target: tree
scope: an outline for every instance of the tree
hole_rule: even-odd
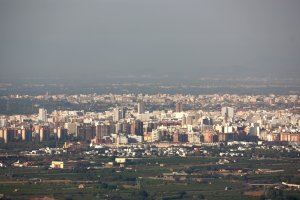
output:
[[[144,190],[140,190],[133,193],[133,194],[136,198],[137,199],[146,200],[148,198],[149,194]]]
[[[180,191],[179,194],[180,198],[182,198],[187,195],[187,192],[185,191]]]

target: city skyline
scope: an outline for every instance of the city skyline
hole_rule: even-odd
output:
[[[238,200],[300,200],[300,0],[90,0],[0,0],[0,199],[59,200],[103,199],[108,200]]]

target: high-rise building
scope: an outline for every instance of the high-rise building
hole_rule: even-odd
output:
[[[155,131],[152,131],[151,136],[151,141],[153,142],[160,141],[162,137],[162,135],[161,131],[157,130],[153,130]]]
[[[145,124],[148,126],[146,126],[147,130],[146,128],[147,132],[152,132],[152,130],[156,129],[158,125],[157,122],[151,121]]]
[[[121,119],[124,119],[126,116],[126,107],[120,107]]]
[[[39,108],[38,119],[39,120],[43,122],[45,122],[47,119],[47,110],[43,108]]]
[[[4,139],[4,129],[0,129],[0,139]]]
[[[204,117],[203,119],[202,117],[202,124],[205,125],[209,125],[209,126],[213,125],[213,119],[208,117]]]
[[[141,102],[138,102],[138,114],[142,114],[145,113],[145,103],[143,101],[139,101]]]
[[[143,133],[143,122],[139,120],[135,120],[131,125],[131,134],[136,135],[141,135],[142,137]]]
[[[173,135],[173,141],[174,143],[183,142],[187,142],[188,140],[188,135],[184,133],[175,132]]]
[[[5,127],[6,124],[6,120],[4,119],[0,119],[0,127]]]
[[[77,127],[77,138],[80,140],[85,141],[93,139],[95,135],[96,130],[94,129],[96,129],[93,125],[89,124],[81,124],[81,125]]]
[[[122,132],[125,133],[126,133],[126,135],[130,134],[131,130],[131,124],[126,122],[127,123],[123,123],[123,127],[121,128],[123,128]]]
[[[125,118],[126,110],[125,111],[124,107],[118,107],[114,109],[113,118],[114,121],[117,122],[120,120]]]
[[[62,140],[63,141],[67,139],[67,135],[68,135],[67,129],[66,129],[62,127],[58,127],[57,130],[57,138],[58,140]]]
[[[234,109],[231,107],[222,107],[221,112],[221,113],[227,123],[227,121],[232,121],[232,120],[234,116]]]
[[[100,141],[102,140],[104,136],[108,136],[110,134],[111,130],[111,126],[107,124],[99,124],[101,125],[97,125],[96,128],[96,138],[99,142]]]
[[[186,116],[183,116],[182,119],[182,123],[181,124],[182,126],[186,125],[186,118],[187,120]]]
[[[176,105],[175,111],[178,112],[182,112],[183,111],[183,107],[182,102],[177,102]]]
[[[122,133],[122,123],[121,122],[117,122],[115,125],[115,133]]]
[[[218,141],[218,135],[214,133],[214,132],[210,130],[206,130],[203,134],[204,138],[204,143],[213,143]]]
[[[188,115],[186,118],[186,125],[192,125],[194,122],[194,116],[192,115]]]
[[[3,129],[3,137],[4,143],[8,143],[8,137],[9,139],[8,134],[8,133],[7,129]]]
[[[32,139],[32,131],[31,130],[27,128],[23,128],[22,130],[21,128],[21,133],[22,139],[23,141],[30,142]]]
[[[121,117],[120,114],[119,108],[115,108],[113,114],[113,119],[115,122],[119,121]]]
[[[218,133],[218,141],[220,142],[224,142],[228,141],[229,135],[230,134],[224,133]]]
[[[40,141],[46,141],[50,139],[50,131],[48,127],[41,127],[39,131],[39,137]]]

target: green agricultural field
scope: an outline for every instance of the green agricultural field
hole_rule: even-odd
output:
[[[218,158],[188,157],[184,158],[174,157],[154,157],[150,158],[143,158],[128,161],[124,169],[116,165],[111,168],[100,167],[99,169],[72,169],[52,170],[47,168],[49,163],[45,162],[44,167],[36,168],[23,168],[9,167],[0,169],[0,193],[11,199],[29,199],[35,197],[47,197],[55,199],[166,199],[226,199],[230,200],[241,199],[261,199],[264,192],[268,190],[270,186],[251,186],[250,183],[262,183],[275,184],[283,181],[287,181],[295,183],[300,181],[299,164],[298,160],[286,158],[280,160],[276,159],[260,160],[238,159],[238,162],[221,165],[217,165]],[[223,175],[217,172],[222,169],[248,169],[250,166],[252,170],[243,176],[231,175]],[[188,174],[185,180],[169,180],[164,178],[163,173],[182,172],[184,171]],[[112,161],[113,159],[98,157],[100,156],[87,156],[83,159],[93,161],[93,166],[100,166],[104,162]],[[259,168],[270,169],[284,169],[284,172],[269,174],[258,174],[253,172]],[[296,199],[300,198],[299,191],[290,191],[284,190],[280,195],[287,199],[290,195]],[[202,181],[192,180],[194,171]],[[33,158],[40,162],[44,161]]]

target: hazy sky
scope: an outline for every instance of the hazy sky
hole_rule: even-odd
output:
[[[78,77],[95,79],[108,75],[122,76],[131,75],[166,75],[179,76],[183,75],[195,77],[228,75],[235,76],[254,76],[258,74],[262,76],[293,77],[300,77],[300,0],[294,0],[123,0],[0,0],[0,78],[35,77]]]

